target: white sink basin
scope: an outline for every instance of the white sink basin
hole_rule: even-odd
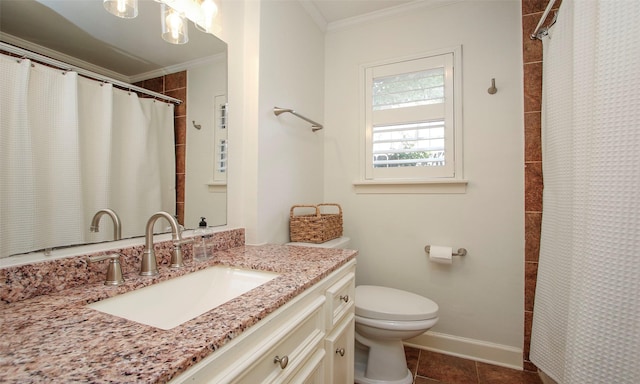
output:
[[[277,273],[220,266],[215,266],[110,298],[86,305],[90,308],[144,324],[167,330],[177,326],[198,316],[279,276]]]

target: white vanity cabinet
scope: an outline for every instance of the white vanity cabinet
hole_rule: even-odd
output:
[[[311,383],[315,384],[334,383],[353,383],[353,322],[354,304],[353,304],[355,260],[352,260],[269,315],[196,365],[174,379],[171,383]]]

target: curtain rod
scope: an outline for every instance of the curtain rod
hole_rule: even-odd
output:
[[[552,26],[555,22],[555,18],[550,25],[544,28],[540,28],[546,19],[554,4],[556,0],[551,0],[547,6],[536,27],[532,34],[530,36],[530,40],[538,39],[542,36],[546,35],[548,28]]]
[[[2,42],[0,42],[0,49],[3,51],[12,53],[18,55],[22,58],[32,59],[45,64],[50,65],[63,70],[72,70],[85,77],[95,80],[112,84],[128,90],[144,94],[179,105],[184,101],[171,97],[140,87],[95,73],[91,71],[76,67],[54,59]]]

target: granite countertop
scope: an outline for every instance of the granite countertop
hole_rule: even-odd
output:
[[[160,275],[152,278],[129,274],[125,275],[125,284],[115,288],[99,283],[87,285],[0,306],[1,315],[0,322],[0,382],[7,383],[76,382],[161,383],[169,381],[213,352],[303,291],[355,257],[357,251],[277,245],[244,246],[217,252],[211,261],[196,263],[190,262],[185,269],[172,270],[159,265]],[[280,276],[200,316],[170,330],[163,330],[110,315],[85,307],[89,303],[217,264],[277,272]],[[186,296],[198,292],[184,292]]]

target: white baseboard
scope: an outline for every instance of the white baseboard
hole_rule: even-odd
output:
[[[504,367],[521,370],[523,369],[523,353],[522,349],[512,347],[478,340],[465,338],[429,331],[428,332],[414,338],[405,341],[404,344],[408,346],[431,351],[455,356]]]

